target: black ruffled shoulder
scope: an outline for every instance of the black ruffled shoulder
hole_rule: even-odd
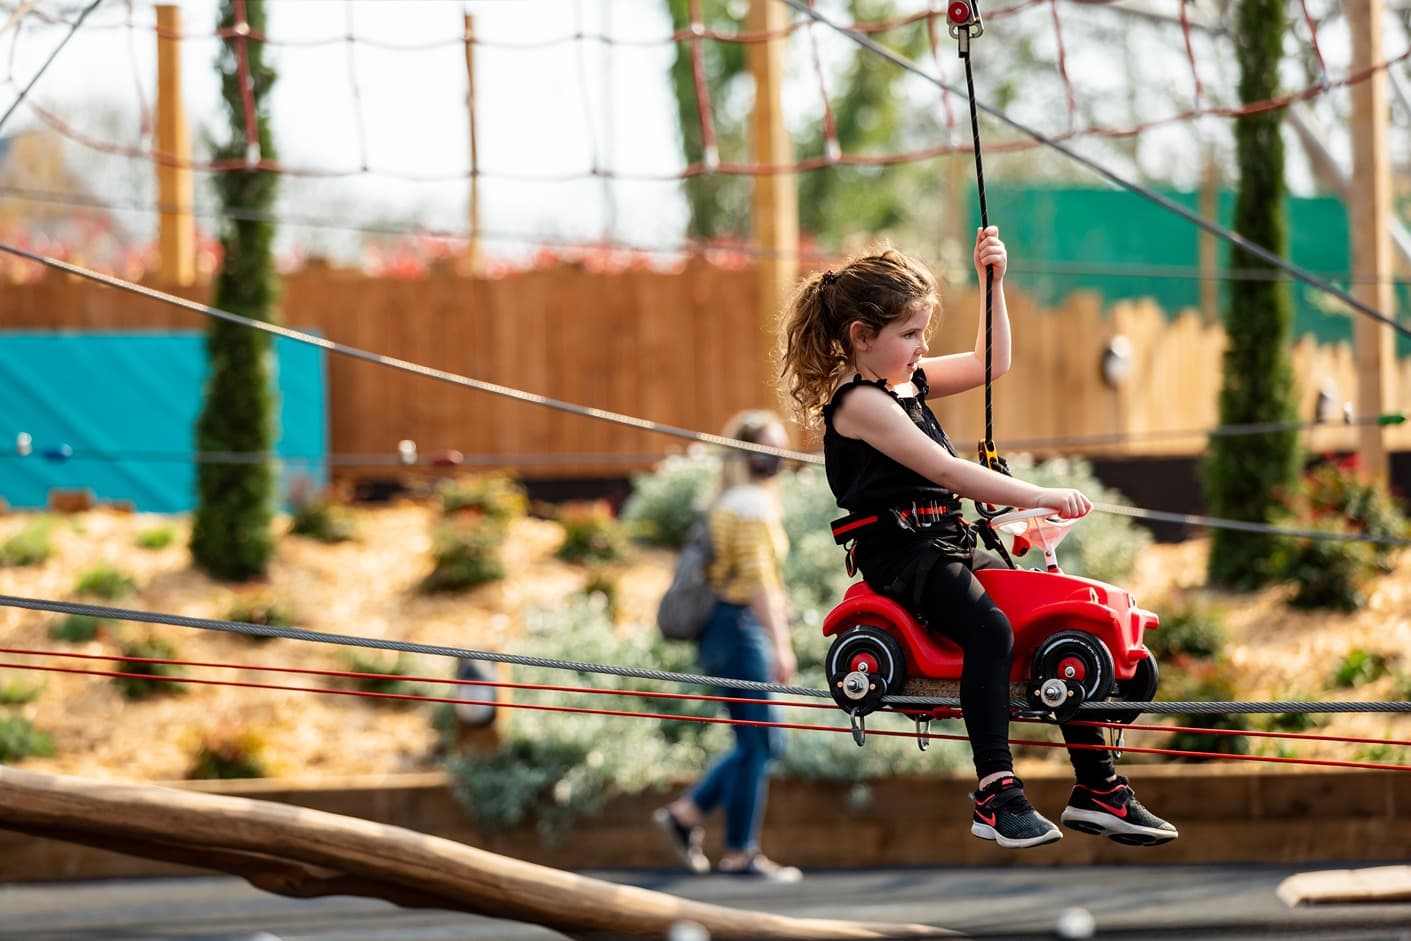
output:
[[[888,394],[900,405],[902,400],[887,385],[885,379],[868,380],[863,378],[860,373],[855,373],[853,378],[848,382],[840,386],[834,393],[829,402],[824,405],[822,412],[825,423],[831,426],[833,414],[843,398],[847,393],[860,386],[868,385],[877,387]]]
[[[861,385],[871,385],[879,388],[890,396],[905,409],[905,404],[900,396],[886,384],[885,379],[866,380],[859,373],[855,373],[852,379],[838,388],[829,401],[824,406],[822,412],[825,422],[831,424],[832,416],[845,394]],[[923,401],[928,397],[929,387],[924,370],[918,368],[913,373],[911,381],[917,392],[916,399]]]

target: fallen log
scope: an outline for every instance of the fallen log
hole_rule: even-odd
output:
[[[867,939],[954,936],[954,932],[928,925],[864,923],[773,915],[695,902],[636,887],[620,885],[530,863],[414,831],[290,805],[141,784],[112,782],[30,772],[0,766],[0,826],[22,832],[231,873],[266,891],[300,898],[334,894],[374,897],[409,907],[431,907],[537,924],[578,939],[663,938],[677,922],[698,922],[713,939]]]

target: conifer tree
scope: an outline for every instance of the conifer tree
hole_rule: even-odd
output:
[[[1227,341],[1219,403],[1219,423],[1292,422],[1296,416],[1291,352],[1292,300],[1288,283],[1271,265],[1239,248],[1233,248],[1229,267],[1242,275],[1230,281],[1224,318]],[[1281,505],[1281,499],[1296,483],[1300,457],[1296,430],[1286,430],[1247,435],[1213,437],[1203,468],[1205,498],[1209,512],[1218,517],[1269,523]],[[1281,256],[1286,255],[1283,108],[1239,116],[1234,127],[1240,177],[1233,222],[1235,232]],[[1235,36],[1242,102],[1255,102],[1276,98],[1285,21],[1284,0],[1240,0],[1237,6]],[[1275,536],[1230,530],[1215,530],[1207,573],[1211,583],[1242,588],[1258,587],[1272,578],[1268,564]]]
[[[271,335],[219,319],[211,319],[206,340],[208,367],[203,406],[195,430],[198,451],[269,455],[276,440]],[[271,530],[276,479],[272,462],[265,460],[198,464],[198,500],[191,538],[191,552],[196,563],[215,578],[236,581],[263,575],[274,546]],[[253,319],[274,322],[278,285],[272,250],[275,227],[267,219],[277,191],[277,176],[270,171],[246,167],[217,173],[214,181],[225,214],[221,230],[222,261],[214,289],[214,306]],[[223,39],[217,59],[230,137],[216,148],[216,161],[273,160],[268,101],[277,74],[265,61],[263,37],[266,21],[264,0],[222,0],[218,23]]]

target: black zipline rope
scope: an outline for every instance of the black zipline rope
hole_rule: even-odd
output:
[[[152,299],[362,360],[461,386],[578,415],[728,448],[774,455],[807,464],[822,464],[820,455],[767,446],[680,428],[605,410],[579,405],[421,365],[416,363],[359,349],[275,324],[250,319],[237,314],[182,298],[1,242],[0,250],[67,273]],[[1096,502],[1093,507],[1101,511],[1168,522],[1185,522],[1203,527],[1290,534],[1337,541],[1369,541],[1395,545],[1411,545],[1411,540],[1300,530],[1288,530],[1242,521],[1153,511]]]
[[[831,698],[827,691],[780,684],[537,657],[263,625],[44,599],[0,595],[0,606],[127,621],[160,624],[256,636],[300,640],[319,643],[564,670],[733,689],[747,689],[818,698]],[[1317,702],[1295,701],[1246,702],[1123,702],[1085,703],[1079,707],[1079,714],[1124,713],[1134,711],[1155,714],[1314,713],[1411,713],[1411,702]],[[959,698],[900,695],[889,695],[882,702],[895,707],[920,706],[960,707]],[[1018,707],[1027,709],[1027,704],[1015,702]]]
[[[1131,191],[1177,215],[1215,236],[1282,270],[1294,278],[1335,298],[1362,314],[1391,328],[1403,336],[1411,337],[1411,326],[1404,325],[1327,281],[1239,234],[1214,222],[1137,182],[1129,180],[1095,160],[1011,117],[1002,110],[975,100],[972,95],[972,105],[1019,132],[1059,152],[1121,188]],[[807,4],[806,0],[779,0],[805,15],[847,37],[857,44],[935,86],[952,94],[959,92],[912,61],[888,49],[862,33],[831,20]]]

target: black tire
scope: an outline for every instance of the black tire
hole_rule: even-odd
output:
[[[1113,658],[1105,643],[1094,635],[1076,630],[1063,630],[1050,635],[1036,648],[1031,669],[1031,683],[1036,687],[1048,678],[1077,679],[1082,684],[1085,702],[1101,702],[1111,694],[1115,687],[1115,667]],[[1071,658],[1079,660],[1083,676],[1064,676],[1059,671],[1060,664]]]
[[[1154,702],[1159,684],[1159,667],[1154,657],[1150,655],[1146,659],[1138,661],[1135,675],[1129,680],[1118,680],[1116,686],[1116,699],[1137,702]],[[1128,724],[1136,721],[1143,714],[1138,710],[1116,713],[1109,713],[1100,717],[1106,720],[1122,724]]]
[[[858,625],[846,630],[835,638],[829,649],[825,662],[825,669],[830,693],[839,707],[850,713],[858,708],[864,716],[874,710],[883,696],[900,692],[906,678],[906,658],[900,644],[892,634],[880,628],[869,625]],[[859,656],[870,656],[877,666],[871,674],[875,679],[874,688],[858,699],[849,698],[843,691],[840,684],[853,670]]]

